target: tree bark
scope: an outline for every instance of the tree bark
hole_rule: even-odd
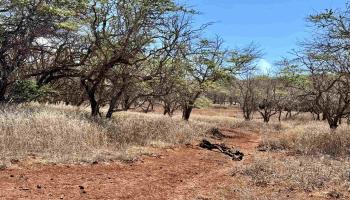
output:
[[[278,117],[279,123],[281,121],[282,111],[283,110],[279,110],[279,114]]]
[[[90,104],[91,110],[91,116],[94,117],[98,116],[100,113],[99,109],[100,107],[100,106],[97,100],[96,101],[96,96],[95,96],[97,84],[96,84],[91,87],[89,87],[88,82],[87,84],[86,80],[82,80],[81,82],[85,89],[86,93],[87,93]]]
[[[182,117],[183,120],[188,121],[190,117],[191,113],[193,109],[193,104],[189,103],[191,104],[185,106],[185,108],[183,108],[183,112]]]
[[[120,98],[123,92],[123,90],[120,90],[116,95],[111,98],[108,111],[107,110],[106,118],[111,118],[114,112],[114,110],[116,106],[116,105]]]
[[[334,119],[330,119],[330,118],[327,120],[331,129],[335,129],[333,130],[337,129],[339,121],[339,120],[336,116]]]
[[[7,81],[8,83],[7,79],[3,79],[1,80],[0,81],[0,102],[2,102],[6,100],[5,96],[7,89],[8,85]]]

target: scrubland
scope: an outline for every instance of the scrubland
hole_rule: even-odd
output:
[[[217,116],[214,109],[203,110],[197,110],[189,122],[185,122],[177,115],[172,118],[155,113],[123,112],[118,113],[110,120],[91,118],[85,108],[59,105],[45,105],[32,103],[15,106],[2,107],[0,113],[0,158],[2,168],[10,167],[13,161],[34,157],[44,164],[56,163],[69,164],[76,164],[98,162],[111,162],[117,160],[132,160],[136,157],[149,154],[155,149],[184,146],[189,144],[196,145],[200,139],[207,137],[208,130],[214,127],[224,129],[241,130],[248,134],[254,134],[260,137],[259,143],[246,162],[238,162],[232,166],[232,179],[236,179],[238,183],[223,189],[222,194],[234,192],[239,199],[282,199],[280,193],[287,194],[286,199],[290,194],[310,194],[310,198],[348,198],[350,190],[350,126],[343,124],[335,131],[331,131],[325,122],[312,120],[311,116],[304,114],[298,115],[292,119],[279,121],[273,119],[268,125],[257,118],[250,121],[244,121],[239,113],[230,116],[228,111],[217,110]],[[239,112],[235,108],[232,112]]]

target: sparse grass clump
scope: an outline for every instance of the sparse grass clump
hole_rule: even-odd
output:
[[[27,104],[28,105],[10,106],[2,107],[0,113],[0,160],[17,159],[25,157],[29,155],[35,155],[49,162],[71,162],[92,161],[98,159],[106,160],[125,156],[127,149],[136,146],[143,146],[156,145],[167,146],[177,144],[182,144],[191,142],[195,138],[204,135],[206,131],[210,128],[210,124],[202,122],[194,122],[188,123],[178,119],[174,119],[160,115],[135,113],[125,112],[116,114],[112,120],[99,119],[101,120],[91,119],[85,111],[71,106],[53,105]]]

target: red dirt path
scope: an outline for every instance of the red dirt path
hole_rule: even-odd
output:
[[[237,161],[232,161],[229,157],[217,152],[205,150],[195,146],[190,146],[171,149],[159,150],[156,157],[144,156],[134,163],[121,163],[99,164],[84,166],[80,165],[58,166],[29,166],[18,169],[7,169],[0,172],[0,199],[151,199],[214,199],[222,189],[234,183],[234,179],[230,174]],[[253,153],[259,140],[259,136],[252,134],[244,134],[240,131],[236,130],[224,129],[225,134],[233,136],[232,138],[227,138],[220,142],[233,146],[238,147],[246,154],[243,162],[249,162],[251,153]],[[227,195],[233,195],[229,199],[234,198],[234,194],[224,194]]]

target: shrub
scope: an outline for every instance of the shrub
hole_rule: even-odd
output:
[[[195,103],[195,107],[200,108],[207,108],[211,106],[212,105],[212,101],[209,99],[205,97],[201,97],[197,99]]]
[[[29,80],[19,80],[21,81],[16,81],[13,86],[9,93],[9,98],[11,102],[20,103],[33,101],[37,101],[44,98],[53,93],[53,90],[47,86],[39,87],[36,83],[35,81]]]

